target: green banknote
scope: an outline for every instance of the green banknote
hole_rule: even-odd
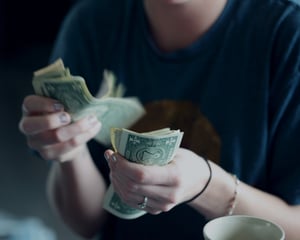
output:
[[[110,129],[113,127],[127,128],[136,122],[140,117],[144,115],[145,111],[142,105],[136,97],[123,97],[123,95],[125,90],[122,84],[116,85],[116,79],[112,72],[105,70],[103,74],[103,78],[101,90],[97,97],[93,97],[90,93],[87,87],[84,79],[80,76],[73,76],[68,68],[65,68],[62,60],[58,58],[58,60],[42,69],[35,71],[32,82],[35,93],[39,95],[56,99],[62,103],[70,114],[73,120],[75,121],[88,115],[94,115],[101,121],[102,125],[101,131],[96,135],[95,139],[106,146],[110,145]]]
[[[139,164],[150,165],[164,165],[169,163],[173,159],[177,149],[179,148],[184,133],[179,130],[171,130],[168,128],[160,129],[155,131],[143,133],[139,133],[122,128],[111,128],[111,141],[115,151],[126,158],[128,160]],[[118,217],[125,219],[135,219],[145,214],[146,212],[137,208],[133,208],[124,203],[119,196],[115,193],[112,185],[110,185],[106,193],[103,207],[108,211]]]

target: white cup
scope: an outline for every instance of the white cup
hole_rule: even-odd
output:
[[[285,235],[284,230],[278,225],[270,221],[263,219],[251,216],[243,215],[234,215],[230,216],[226,216],[217,218],[210,221],[204,226],[203,231],[203,235],[206,240],[285,240]]]

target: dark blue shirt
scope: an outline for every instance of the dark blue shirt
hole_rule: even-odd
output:
[[[65,20],[55,45],[51,61],[61,57],[72,73],[84,77],[92,94],[98,91],[104,69],[112,70],[127,89],[126,96],[138,96],[143,103],[169,99],[176,101],[186,100],[196,104],[215,129],[221,141],[221,153],[219,164],[227,171],[235,174],[243,181],[262,190],[278,196],[290,204],[300,204],[300,171],[299,150],[300,122],[300,75],[299,71],[300,55],[300,7],[291,1],[283,0],[229,0],[223,12],[213,25],[202,37],[186,48],[167,53],[160,51],[150,34],[142,0],[85,0],[75,6]],[[141,240],[160,239],[202,239],[202,226],[206,221],[198,212],[185,205],[179,205],[169,212],[154,216],[148,214],[135,220],[125,220],[114,218],[104,230],[105,239],[137,239]],[[103,155],[104,148],[91,141],[89,145],[99,170],[107,177],[108,171]]]

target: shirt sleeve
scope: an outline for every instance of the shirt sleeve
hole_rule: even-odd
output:
[[[273,64],[271,70],[270,94],[269,101],[269,139],[268,180],[268,184],[274,194],[279,196],[291,204],[300,204],[300,160],[299,156],[300,122],[300,29],[300,20],[299,7],[294,5],[290,10],[286,17],[281,19],[281,22],[278,28],[278,33],[274,42]]]

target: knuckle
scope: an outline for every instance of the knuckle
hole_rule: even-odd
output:
[[[32,96],[30,95],[28,96],[26,96],[23,101],[23,105],[25,108],[26,110],[31,104],[32,100]]]
[[[177,175],[178,176],[174,176],[173,179],[173,185],[176,187],[180,187],[182,184],[182,178],[181,177]]]
[[[102,125],[98,124],[92,128],[88,130],[88,132],[91,138],[97,135],[97,133],[101,130],[101,126]]]
[[[50,117],[44,117],[44,119],[43,117],[41,121],[40,125],[41,123],[41,128],[46,129],[44,130],[52,129],[53,127],[53,123]]]
[[[69,140],[69,145],[70,143],[71,147],[76,147],[80,145],[81,145],[81,141],[79,137],[73,137],[73,138]]]
[[[163,211],[157,211],[153,214],[156,215],[162,214],[160,213]]]
[[[53,131],[53,138],[58,142],[64,142],[69,141],[70,145],[73,146],[77,146],[76,142],[80,141],[79,140],[78,137],[72,135],[74,135],[74,134],[71,129],[64,127],[60,127]]]
[[[168,203],[172,205],[172,204],[176,204],[178,200],[178,194],[174,193],[172,193],[168,196],[167,201]]]
[[[147,213],[149,213],[153,215],[158,215],[163,211],[155,210],[151,210]]]
[[[181,186],[182,182],[182,178],[180,172],[179,170],[178,172],[178,166],[173,165],[172,169],[171,167],[170,169],[170,173],[169,178],[170,176],[170,182],[172,182],[173,186],[177,187]]]
[[[147,209],[147,212],[152,215],[157,215],[160,211],[152,209]]]
[[[30,123],[30,121],[29,121],[24,118],[20,121],[19,126],[19,128],[21,131],[22,132],[25,134],[27,134],[31,132],[32,130],[32,125]]]
[[[171,210],[174,206],[174,204],[167,204],[163,206],[162,205],[161,211],[163,212],[167,212]]]
[[[53,141],[58,142],[62,142],[66,139],[64,139],[64,135],[61,130],[62,129],[58,129],[54,131],[53,131],[52,135]]]
[[[137,170],[133,176],[133,178],[135,181],[136,182],[140,184],[142,184],[146,182],[147,176],[146,178],[146,173],[140,170]]]
[[[46,160],[52,160],[54,157],[53,156],[49,151],[45,150],[40,150],[38,151],[41,157]]]
[[[74,124],[74,128],[75,126],[76,128],[79,132],[83,132],[86,131],[86,125],[84,120],[82,120],[77,122]]]
[[[98,131],[93,130],[95,129],[90,129],[92,130],[87,131],[85,135],[86,137],[86,141],[88,141],[95,137],[97,135]]]
[[[138,192],[138,185],[132,182],[127,184],[129,185],[127,187],[129,192],[134,193]]]

